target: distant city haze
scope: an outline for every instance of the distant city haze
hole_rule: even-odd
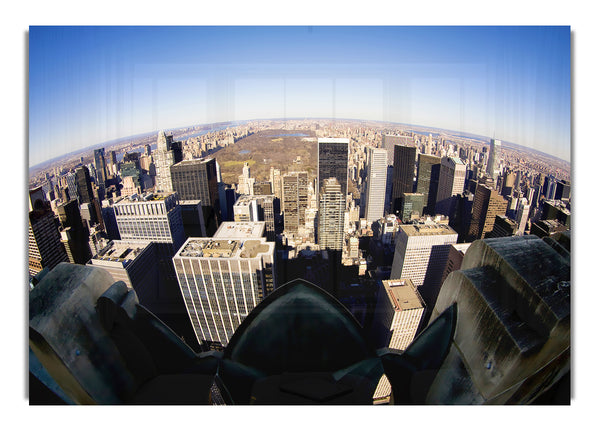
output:
[[[271,118],[323,118],[369,120],[427,126],[495,138],[538,150],[570,162],[571,110],[571,33],[569,27],[168,27],[31,27],[29,33],[29,166],[96,144],[134,135],[201,124]]]

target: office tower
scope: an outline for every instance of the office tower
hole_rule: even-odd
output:
[[[144,196],[134,196],[121,200],[113,205],[120,236],[122,240],[144,240],[162,243],[172,243],[175,249],[179,248],[185,240],[178,193],[165,193],[148,194]]]
[[[520,198],[517,209],[517,215],[516,219],[517,225],[517,235],[523,235],[525,231],[529,216],[530,208],[527,198]]]
[[[116,220],[115,211],[112,203],[122,199],[123,198],[118,198],[118,200],[114,200],[111,198],[103,201],[102,203],[101,214],[106,233],[109,239],[114,240],[119,240],[120,238],[118,227]]]
[[[108,152],[108,164],[112,164],[116,166],[117,162],[116,152],[112,150]]]
[[[341,188],[341,191],[345,198],[348,189],[347,185],[348,167],[349,139],[341,138],[318,138],[318,163],[317,167],[318,175],[318,183],[316,193],[318,197],[325,181],[330,178],[336,178]]]
[[[94,150],[94,163],[96,170],[96,182],[100,190],[101,195],[100,199],[104,199],[104,192],[108,175],[107,176],[107,171],[105,157],[105,148]]]
[[[494,185],[498,177],[499,164],[500,160],[501,145],[501,141],[496,139],[490,139],[490,149],[486,172],[490,178],[494,179]]]
[[[272,194],[271,183],[268,181],[256,181],[253,185],[253,190],[252,195],[270,195]]]
[[[388,347],[392,349],[405,350],[411,343],[415,337],[420,326],[426,305],[410,279],[394,279],[392,280],[382,280],[379,287],[373,321],[373,338],[377,340],[376,348]],[[374,400],[390,397],[392,387],[384,373],[373,395]]]
[[[183,226],[185,237],[203,237],[207,236],[207,231],[204,216],[202,202],[199,200],[182,200],[178,202],[181,209]]]
[[[384,216],[386,183],[387,171],[387,152],[383,149],[370,147],[368,151],[367,168],[365,217],[369,224]]]
[[[265,221],[265,234],[268,241],[275,241],[274,213],[273,208],[274,195],[255,195],[251,196],[245,195],[241,195],[233,206],[234,218],[234,222],[248,222]]]
[[[449,247],[457,242],[457,233],[448,225],[429,221],[410,224],[400,225],[395,238],[395,251],[392,266],[391,279],[410,279],[419,290],[428,309],[432,308],[435,303],[441,282],[441,278],[447,262]]]
[[[173,135],[166,135],[164,131],[158,132],[157,147],[153,154],[156,169],[155,190],[161,192],[172,192],[173,190],[171,174],[170,170],[171,166],[182,161],[183,157],[182,152],[181,142],[173,141]]]
[[[330,178],[325,180],[320,190],[318,222],[318,243],[321,249],[337,250],[341,252],[344,242],[344,224],[345,196],[342,194],[341,187],[335,178]]]
[[[570,228],[570,210],[566,207],[565,203],[559,200],[544,200],[542,207],[542,213],[541,220],[557,220],[569,228]]]
[[[219,194],[220,214],[221,212],[222,221],[233,221],[233,206],[237,198],[237,194],[234,187],[221,182],[218,183]]]
[[[305,225],[305,213],[308,203],[308,176],[306,172],[296,172],[287,174],[282,177],[283,199],[284,225],[285,231],[291,233],[297,233],[299,228]]]
[[[516,183],[517,174],[514,172],[506,172],[504,176],[503,187],[502,185],[501,193],[503,196],[507,198],[511,196]]]
[[[113,205],[120,236],[123,241],[134,240],[153,241],[157,261],[158,281],[159,290],[156,295],[160,300],[153,304],[150,310],[163,320],[174,327],[178,333],[186,333],[191,332],[189,320],[179,289],[177,279],[173,265],[172,257],[185,241],[182,213],[177,193],[158,193],[141,196],[125,198]]]
[[[270,169],[270,180],[272,187],[272,192],[280,201],[283,197],[282,191],[281,176],[281,171],[272,167]]]
[[[496,215],[505,215],[508,204],[508,201],[489,185],[479,184],[476,191],[473,204],[472,216],[468,233],[467,239],[470,243],[475,240],[484,238],[486,233],[492,231]]]
[[[461,268],[462,261],[466,252],[471,244],[472,243],[460,243],[456,244],[451,244],[449,249],[447,263],[441,281],[442,286],[445,280],[451,272],[458,270]]]
[[[460,158],[450,157],[444,157],[441,159],[439,183],[436,204],[436,213],[449,216],[454,212],[457,201],[457,195],[461,195],[464,189],[466,173],[466,166]]]
[[[553,220],[540,220],[532,224],[531,227],[530,233],[541,238],[546,237],[559,232],[563,232],[569,230],[564,224],[554,218]]]
[[[198,159],[185,160],[171,166],[172,187],[182,201],[191,201],[200,200],[202,203],[202,210],[204,217],[204,223],[209,235],[213,234],[216,230],[221,219],[216,166],[216,160],[213,158],[202,158]]]
[[[411,147],[396,145],[394,149],[393,178],[393,185],[391,202],[392,204],[392,209],[394,213],[401,211],[401,199],[403,193],[413,193],[413,185],[416,154],[416,147]]]
[[[384,135],[382,139],[382,148],[386,149],[387,155],[387,160],[389,165],[393,166],[395,162],[395,146],[400,145],[406,147],[413,145],[413,141],[412,137],[408,136],[402,136]]]
[[[419,154],[418,157],[417,176],[416,193],[422,193],[424,196],[424,202],[425,206],[423,210],[424,214],[435,215],[435,208],[437,196],[439,181],[441,162],[441,158],[439,157],[423,154]]]
[[[77,264],[85,264],[91,257],[91,251],[88,243],[89,237],[89,231],[83,224],[77,201],[74,199],[68,202],[58,205],[57,210],[61,227],[61,239],[69,258],[69,262]]]
[[[485,238],[494,238],[514,236],[516,234],[518,227],[517,223],[513,220],[504,215],[496,215],[493,226],[491,231],[485,234]]]
[[[213,238],[189,238],[174,256],[173,260],[181,292],[187,308],[188,315],[199,343],[208,342],[214,345],[226,346],[233,333],[249,313],[276,285],[274,278],[275,272],[275,244],[262,237],[264,229],[264,222],[251,222],[245,223],[223,222]]]
[[[93,198],[94,198],[91,184],[91,180],[89,170],[86,166],[82,166],[77,169],[75,173],[76,179],[76,184],[78,200],[80,204],[87,203],[91,203]]]
[[[400,199],[400,209],[399,216],[402,222],[405,223],[409,222],[413,219],[417,219],[423,214],[423,210],[425,202],[424,194],[420,193],[403,193]]]
[[[556,184],[555,192],[554,197],[555,200],[562,200],[566,201],[566,200],[570,199],[571,187],[570,182],[563,180],[559,180]]]
[[[108,271],[115,281],[123,281],[129,289],[134,289],[142,305],[147,306],[157,300],[156,295],[158,291],[158,276],[156,255],[153,242],[138,240],[114,240],[92,257],[86,265],[90,266],[99,267]]]
[[[28,266],[30,276],[34,276],[47,267],[51,271],[59,262],[68,262],[68,258],[60,237],[57,218],[52,211],[50,207],[50,203],[44,199],[41,187],[29,190],[28,240]]]

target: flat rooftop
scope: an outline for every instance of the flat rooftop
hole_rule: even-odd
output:
[[[105,248],[92,258],[93,261],[123,262],[127,260],[133,260],[145,250],[150,245],[151,241],[137,241],[115,240]]]
[[[334,138],[328,137],[326,138],[318,138],[318,142],[321,143],[349,143],[349,138]]]
[[[114,203],[114,205],[122,204],[141,203],[148,202],[163,201],[172,196],[176,194],[175,192],[171,192],[165,193],[160,192],[158,193],[149,193],[142,195],[135,194],[122,199],[118,202]]]
[[[382,283],[385,289],[389,299],[395,309],[399,311],[413,309],[424,308],[425,306],[422,299],[416,290],[413,282],[409,279],[396,279],[392,280],[383,280]]]
[[[265,230],[266,222],[259,221],[257,222],[223,222],[213,236],[214,239],[250,239],[254,238],[257,239],[263,237]]]
[[[251,202],[255,200],[258,200],[266,198],[272,198],[275,196],[273,195],[240,195],[234,205],[235,206],[245,206],[249,204]]]
[[[201,158],[197,158],[193,159],[183,160],[173,165],[174,166],[187,166],[205,163],[210,161],[214,159],[215,158],[209,157],[205,157]]]
[[[408,236],[420,236],[443,235],[458,235],[448,224],[433,223],[429,223],[407,224],[402,224],[398,227],[403,230]]]
[[[275,243],[271,242],[267,242],[265,238],[249,239],[242,238],[230,239],[202,238],[189,238],[184,244],[174,257],[188,258],[192,257],[199,258],[254,258],[262,254],[274,254]]]

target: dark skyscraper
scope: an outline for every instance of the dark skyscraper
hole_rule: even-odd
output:
[[[214,158],[200,158],[202,159],[185,160],[175,164],[170,167],[172,186],[173,190],[177,192],[181,201],[187,201],[200,200],[202,204],[202,209],[206,228],[209,233],[214,233],[221,219],[217,178],[216,163]]]
[[[441,158],[434,156],[422,154],[418,154],[418,159],[417,178],[416,193],[422,193],[424,196],[424,206],[423,213],[430,215],[435,215],[435,207],[437,196],[438,187],[441,162]]]
[[[61,204],[57,207],[60,223],[62,228],[61,232],[62,240],[68,255],[70,263],[84,264],[92,257],[89,245],[89,234],[88,229],[84,226],[77,201],[73,199],[66,203]]]
[[[416,154],[416,147],[412,147],[397,145],[395,145],[394,154],[394,162],[392,200],[392,206],[393,212],[400,211],[401,209],[401,200],[403,193],[413,193],[413,183]]]
[[[315,191],[318,196],[325,181],[329,178],[336,178],[341,188],[341,191],[345,198],[347,194],[348,162],[349,139],[331,138],[318,138],[318,190]]]
[[[85,166],[81,166],[76,171],[76,180],[77,192],[80,204],[87,203],[91,203],[93,198],[93,192],[91,184],[91,180],[88,168]]]
[[[492,231],[496,215],[504,215],[508,206],[508,202],[495,190],[491,187],[486,185],[478,185],[473,204],[472,217],[468,234],[467,241],[471,242],[477,239],[483,239],[486,233]]]
[[[29,237],[28,250],[29,274],[34,276],[45,268],[52,269],[60,262],[67,262],[68,258],[63,245],[61,244],[57,221],[55,216],[50,207],[50,203],[44,200],[43,194],[40,187],[29,191],[30,198],[29,213]]]
[[[98,183],[103,185],[106,181],[107,175],[106,169],[105,154],[105,150],[106,149],[103,148],[94,150],[94,162],[96,170]]]

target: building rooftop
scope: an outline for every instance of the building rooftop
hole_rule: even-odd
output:
[[[392,280],[383,280],[382,283],[391,302],[395,310],[399,311],[413,309],[424,308],[425,306],[423,301],[413,283],[410,279],[396,279]]]
[[[325,138],[318,138],[318,142],[321,143],[349,143],[349,139],[347,138],[334,138],[329,137]]]
[[[418,236],[441,235],[458,235],[449,225],[445,224],[431,222],[429,223],[425,223],[405,224],[399,225],[399,228],[405,232],[409,236]]]
[[[240,195],[234,205],[235,206],[245,206],[249,204],[251,202],[258,199],[265,198],[273,198],[274,195]]]
[[[198,158],[187,160],[183,160],[173,165],[174,166],[186,166],[209,162],[215,158],[209,157],[204,157],[202,158]]]
[[[176,192],[168,192],[162,193],[161,191],[157,193],[147,193],[143,195],[134,194],[130,196],[126,197],[118,202],[115,202],[115,205],[121,204],[140,203],[156,201],[163,201],[167,199],[176,194]]]
[[[218,239],[214,238],[189,238],[186,242],[176,254],[175,257],[215,258],[254,258],[262,254],[273,254],[275,244],[272,242],[267,242],[265,238],[248,239],[243,238]]]
[[[118,262],[122,263],[133,260],[145,250],[151,243],[150,241],[138,241],[116,240],[112,240],[108,245],[92,258],[92,263],[98,264],[103,261],[112,262]]]
[[[249,239],[253,238],[257,239],[262,237],[265,231],[266,222],[262,221],[258,221],[256,222],[223,222],[213,236],[214,239]]]

